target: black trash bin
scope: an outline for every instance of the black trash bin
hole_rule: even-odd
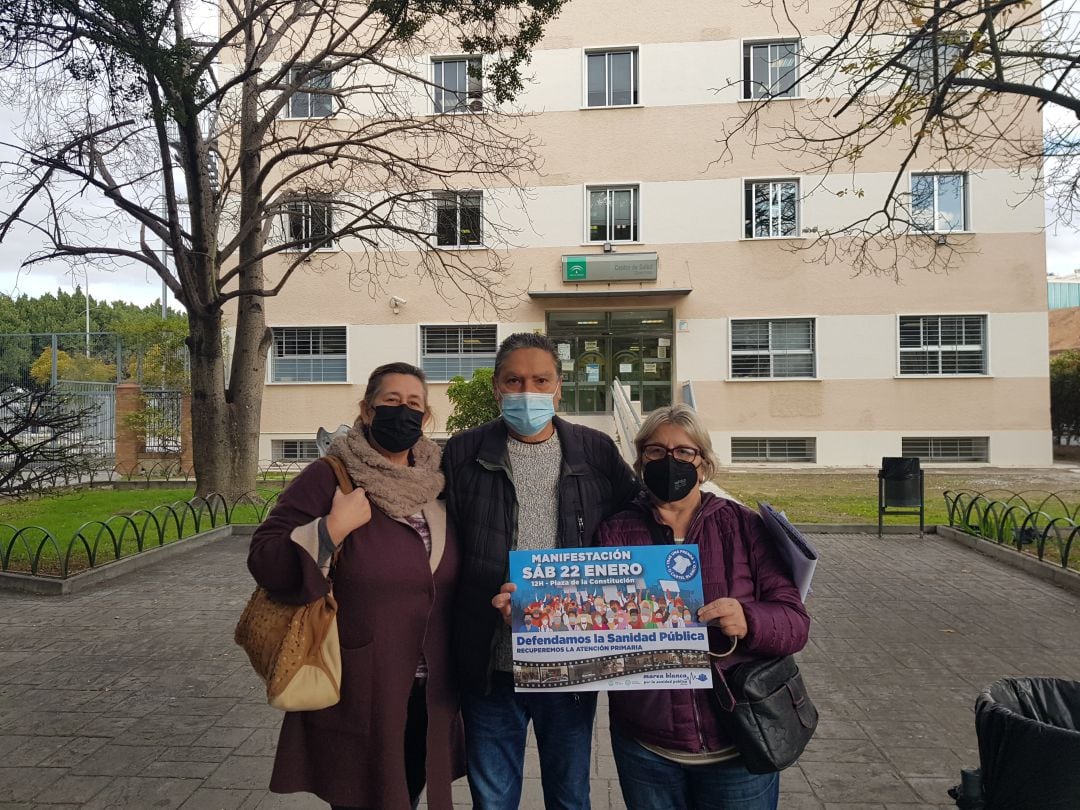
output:
[[[881,537],[884,516],[888,514],[897,515],[918,515],[920,519],[920,535],[924,529],[924,488],[923,477],[919,457],[883,457],[881,468],[878,473],[879,489],[878,533]]]
[[[954,795],[960,808],[984,808],[988,810],[1076,810],[1080,803],[1080,682],[1051,678],[1008,678],[996,682],[982,692],[976,702],[976,721],[981,773],[981,796],[973,785],[979,780],[965,779],[969,791],[954,789]]]

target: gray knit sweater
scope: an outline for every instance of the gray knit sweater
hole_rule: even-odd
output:
[[[530,444],[508,437],[508,453],[518,506],[517,549],[528,550],[552,549],[557,546],[558,524],[558,487],[562,458],[562,450],[557,434],[553,433],[550,439],[543,442]],[[510,636],[508,632],[500,635],[495,651],[495,670],[508,672],[512,670],[512,649]]]

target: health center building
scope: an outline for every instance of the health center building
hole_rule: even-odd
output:
[[[437,196],[433,231],[441,249],[498,253],[509,271],[501,287],[516,300],[495,319],[476,318],[461,297],[445,299],[413,275],[387,280],[377,295],[350,289],[347,272],[298,272],[281,295],[267,300],[267,317],[274,334],[264,400],[260,451],[262,459],[301,460],[315,456],[314,430],[353,421],[370,370],[400,359],[424,368],[431,383],[436,436],[445,434],[447,380],[493,363],[498,341],[516,331],[542,331],[555,341],[561,362],[563,415],[611,431],[613,383],[619,379],[640,411],[690,401],[704,419],[723,465],[878,466],[883,456],[918,455],[924,462],[1032,466],[1050,464],[1047,307],[1043,199],[1029,193],[1032,175],[1007,167],[975,172],[911,171],[911,192],[931,201],[932,233],[900,238],[967,238],[967,249],[943,272],[915,269],[900,276],[857,274],[844,261],[809,262],[812,234],[850,222],[891,183],[899,160],[869,160],[837,184],[864,188],[865,198],[836,194],[817,178],[792,172],[793,155],[741,147],[723,161],[719,133],[761,88],[784,93],[769,104],[792,111],[809,102],[798,86],[776,87],[798,59],[802,44],[759,5],[721,12],[716,3],[659,3],[573,0],[548,30],[525,72],[532,78],[515,103],[526,112],[544,164],[521,196],[510,189],[459,189]],[[426,94],[416,114],[483,114],[483,89],[470,74],[470,54],[431,53],[431,82],[446,90]],[[298,114],[324,115],[314,91]],[[343,267],[356,257],[345,240],[337,247]]]

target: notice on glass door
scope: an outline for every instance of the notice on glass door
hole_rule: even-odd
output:
[[[586,383],[600,383],[600,364],[586,364]]]
[[[628,374],[632,373],[632,363],[619,363],[619,374]]]

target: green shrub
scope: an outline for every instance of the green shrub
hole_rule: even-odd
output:
[[[451,379],[447,393],[454,410],[447,420],[446,426],[449,433],[455,433],[478,426],[499,417],[500,411],[493,391],[493,369],[487,368],[475,369],[471,380],[466,381],[461,375]]]

